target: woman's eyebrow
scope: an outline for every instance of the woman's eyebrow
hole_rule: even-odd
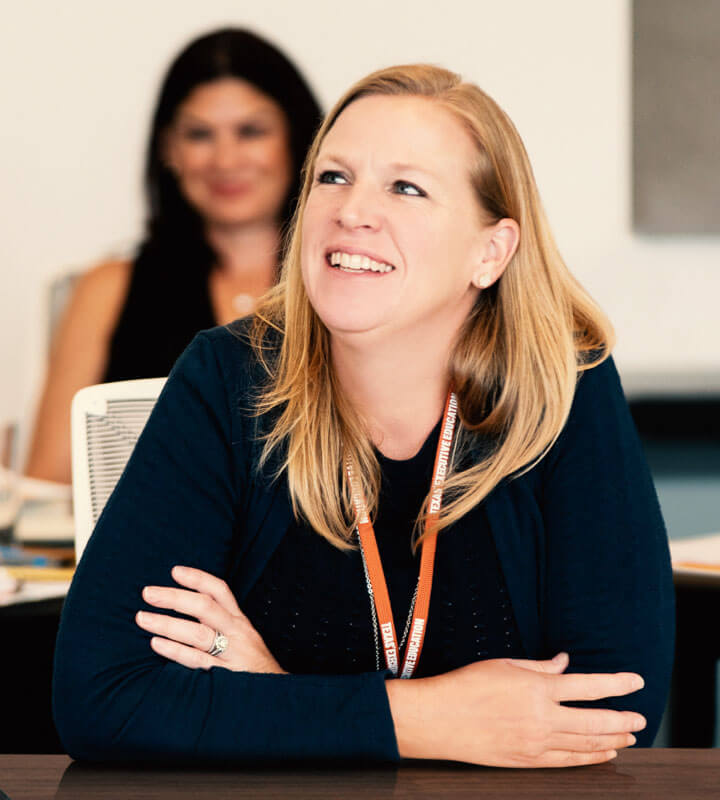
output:
[[[389,170],[397,172],[414,172],[423,174],[433,179],[437,179],[437,174],[432,171],[414,164],[403,162],[391,162],[388,166]],[[348,169],[352,169],[346,159],[340,156],[331,154],[319,154],[316,161],[331,161]]]
[[[331,161],[337,164],[349,169],[350,167],[349,163],[344,159],[342,157],[330,154],[319,153],[316,161]]]
[[[259,110],[250,112],[237,119],[230,120],[231,125],[235,125],[239,124],[243,125],[257,123],[265,123],[271,121],[272,113],[270,110],[262,109],[257,109]],[[186,111],[179,114],[178,120],[186,124],[209,125],[215,125],[215,122],[204,118],[191,112]]]

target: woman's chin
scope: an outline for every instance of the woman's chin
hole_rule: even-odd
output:
[[[199,214],[208,223],[219,228],[229,228],[242,227],[272,220],[275,216],[274,212],[263,207],[258,207],[256,203],[251,205],[244,203],[221,202],[219,203],[209,203],[202,207],[195,207]]]
[[[350,314],[342,313],[319,313],[320,318],[332,336],[344,337],[365,335],[370,336],[375,332],[379,332],[386,328],[388,320],[377,314]]]

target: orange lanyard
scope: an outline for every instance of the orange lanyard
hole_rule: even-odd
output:
[[[441,507],[444,482],[448,471],[457,415],[457,397],[451,390],[446,399],[443,423],[437,447],[432,483],[432,493],[425,526],[418,583],[411,608],[412,622],[400,678],[411,678],[419,660],[426,631],[433,576],[437,536],[436,525]],[[380,637],[387,667],[396,678],[398,674],[400,652],[405,640],[398,646],[395,626],[387,586],[372,524],[369,519],[366,502],[361,489],[356,483],[351,462],[347,462],[347,470],[353,501],[358,519],[357,527],[368,586],[379,623]]]

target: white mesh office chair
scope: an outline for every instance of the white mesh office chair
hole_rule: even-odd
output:
[[[81,389],[73,398],[71,415],[72,435],[72,477],[75,526],[75,555],[78,562],[96,523],[125,466],[164,385],[166,377],[99,384]]]

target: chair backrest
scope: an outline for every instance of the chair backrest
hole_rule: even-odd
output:
[[[78,563],[96,523],[126,464],[165,383],[166,377],[99,384],[81,389],[73,398],[71,415],[72,429],[72,476],[75,525],[75,555]]]

